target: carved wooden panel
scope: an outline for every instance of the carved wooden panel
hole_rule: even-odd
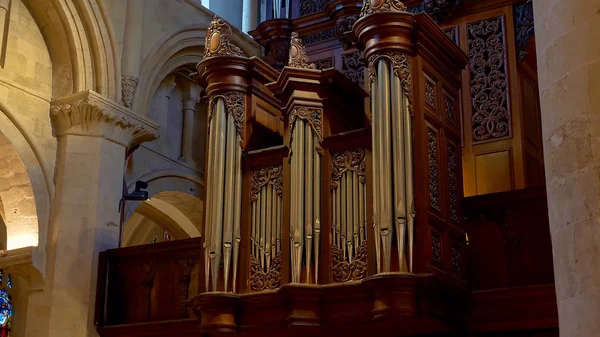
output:
[[[448,173],[449,177],[448,182],[449,207],[450,211],[450,218],[458,223],[459,220],[459,195],[461,186],[459,184],[459,163],[458,150],[455,144],[449,143],[448,146]]]
[[[511,119],[508,98],[507,60],[504,30],[504,18],[502,16],[494,18],[481,20],[467,24],[468,44],[468,55],[470,59],[470,85],[472,104],[472,112],[471,125],[473,133],[473,141],[477,142],[503,138],[511,136]]]
[[[453,244],[451,248],[451,257],[452,267],[453,271],[457,272],[461,272],[461,249],[460,245],[456,244]]]
[[[444,29],[445,34],[456,44],[458,45],[459,44],[458,33],[459,31],[458,26],[454,26]]]
[[[435,90],[436,86],[435,82],[426,76],[425,77],[425,101],[431,108],[435,109],[436,107],[436,94]]]
[[[444,93],[444,116],[447,121],[454,125],[456,125],[458,112],[457,111],[457,105],[455,100],[452,96],[445,92]]]
[[[331,68],[334,68],[334,56],[314,61],[315,66],[316,64],[316,69],[323,70]]]
[[[313,44],[315,43],[322,42],[334,39],[335,37],[335,28],[330,28],[325,30],[317,32],[317,33],[303,37],[302,39],[305,45]]]
[[[427,134],[428,138],[428,156],[429,178],[429,205],[433,208],[439,211],[440,209],[440,193],[439,189],[438,150],[438,132],[432,128],[428,128]]]
[[[434,231],[432,231],[431,237],[432,259],[433,261],[437,262],[442,263],[442,238],[440,234]]]
[[[314,14],[322,11],[325,9],[326,5],[333,1],[334,0],[301,0],[299,3],[299,8],[300,16],[304,16]]]
[[[356,83],[362,88],[364,89],[364,64],[360,61],[361,53],[358,51],[348,54],[342,55],[342,71],[346,77]]]

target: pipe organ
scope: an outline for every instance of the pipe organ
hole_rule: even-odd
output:
[[[459,133],[444,117],[448,102],[458,102],[461,71],[467,63],[467,57],[426,14],[410,14],[399,0],[368,0],[347,38],[354,40],[364,59],[366,91],[335,69],[319,70],[310,60],[298,34],[291,33],[288,65],[279,71],[257,58],[247,58],[230,42],[231,30],[221,19],[215,17],[207,33],[205,58],[198,65],[197,80],[210,104],[207,151],[203,281],[206,292],[197,296],[190,305],[200,312],[205,331],[239,331],[253,319],[264,320],[254,311],[267,303],[289,303],[290,312],[285,324],[308,326],[322,323],[320,316],[335,312],[328,305],[344,310],[343,305],[334,301],[338,292],[353,294],[376,320],[384,316],[411,317],[423,314],[423,327],[435,324],[437,316],[429,314],[450,308],[464,287],[464,233],[456,206],[462,198],[459,160],[461,153]],[[451,289],[452,296],[438,296],[440,289]]]

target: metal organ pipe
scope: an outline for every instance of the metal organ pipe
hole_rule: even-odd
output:
[[[395,76],[392,69],[390,69],[391,88],[392,102],[397,102],[400,104],[392,104],[392,109],[391,113],[393,122],[392,145],[393,165],[395,213],[394,219],[397,244],[399,267],[401,272],[404,260],[404,248],[406,220],[406,208],[405,169],[404,143],[405,141],[403,124],[404,126],[404,107],[402,93],[401,82],[399,78]]]
[[[313,157],[314,147],[311,127],[309,123],[304,123],[305,143],[305,149],[306,159],[303,163],[306,173],[304,186],[306,190],[304,201],[304,208],[305,214],[304,218],[305,222],[305,242],[307,275],[306,277],[307,283],[311,283],[311,267],[313,230],[313,223],[312,225],[313,217],[312,211],[313,201],[313,171],[314,167],[313,162]]]
[[[214,186],[212,179],[208,179],[206,187],[206,195],[205,222],[204,249],[206,253],[209,250],[211,245],[212,227],[212,214],[213,216],[212,207],[213,203],[215,202],[213,192]],[[216,134],[217,136],[216,127],[216,119],[214,115],[217,111],[211,111],[212,115],[209,122],[209,136],[208,169],[210,170],[214,168],[215,164],[215,158]],[[205,288],[207,292],[209,291],[210,275],[210,259],[209,254],[205,253],[204,259],[205,275]]]
[[[320,154],[316,152],[314,145],[311,150],[315,152],[313,161],[314,167],[313,191],[314,195],[313,199],[314,203],[313,212],[314,210],[314,233],[315,241],[314,239],[315,263],[315,283],[318,284],[318,280],[320,245],[320,234],[321,230],[320,225],[320,203],[321,189]],[[314,144],[315,145],[318,144],[318,139],[316,134],[312,136]]]
[[[224,292],[228,289],[229,274],[231,262],[232,244],[233,240],[234,214],[234,192],[235,184],[234,179],[235,163],[228,162],[225,166],[225,190],[224,207],[223,238],[223,243],[224,283]],[[235,125],[233,121],[233,116],[227,116],[226,152],[223,154],[224,158],[232,159],[235,161],[236,157],[234,153],[237,145]]]
[[[234,210],[234,236],[233,259],[233,292],[236,292],[237,270],[239,258],[239,252],[241,240],[241,217],[242,195],[242,148],[239,146],[235,146],[235,185]],[[236,140],[240,143],[241,137],[239,135]]]
[[[375,77],[376,77],[371,86],[371,122],[372,126],[373,170],[373,218],[374,236],[376,255],[376,268],[377,272],[380,272],[381,264],[381,239],[380,232],[381,224],[380,195],[381,189],[380,170],[380,165],[379,161],[381,157],[380,138],[381,129],[379,119],[380,114],[379,109],[378,95],[379,89],[379,82],[376,72]]]

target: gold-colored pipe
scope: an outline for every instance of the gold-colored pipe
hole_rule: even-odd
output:
[[[321,181],[321,172],[320,155],[315,152],[314,157],[314,171],[314,177],[313,181],[314,185],[313,189],[314,197],[313,199],[314,203],[313,209],[314,213],[314,229],[315,241],[314,245],[315,255],[314,259],[315,269],[315,284],[318,284],[319,280],[318,279],[319,264],[320,258],[320,234],[321,230],[320,221],[320,211]],[[318,145],[318,138],[316,134],[312,136],[314,140],[314,145]]]
[[[359,180],[358,183],[358,221],[359,231],[358,236],[359,234],[359,245],[361,245],[365,239],[366,228],[365,213],[365,209],[364,186]],[[358,180],[358,176],[357,179]]]
[[[216,144],[216,157],[217,166],[215,167],[216,177],[213,210],[215,215],[213,219],[213,228],[211,234],[211,265],[212,287],[213,291],[217,291],[218,285],[217,284],[221,259],[221,247],[223,231],[224,188],[225,166],[225,157],[226,135],[227,126],[226,123],[226,109],[223,99],[218,99],[216,105],[217,109],[215,118],[217,127]]]
[[[336,229],[335,234],[337,245],[338,248],[342,249],[341,236],[342,209],[341,200],[341,188],[342,180],[340,176],[340,180],[338,182],[338,186],[336,190],[336,197],[335,201],[336,213]]]
[[[266,197],[267,193],[266,191],[266,187],[262,187],[260,192],[260,196],[261,204],[260,203],[261,211],[260,221],[259,244],[259,252],[261,264],[261,267],[264,271],[265,267],[265,245],[266,223],[267,219],[266,212]]]
[[[399,270],[402,271],[403,267],[406,218],[406,200],[405,177],[405,158],[404,154],[405,148],[404,144],[405,140],[404,133],[404,107],[402,93],[402,85],[399,77],[395,76],[393,69],[391,69],[389,74],[391,81],[391,113],[392,117],[393,163],[394,194],[395,212],[394,216],[396,237],[398,243],[397,247],[399,266]]]
[[[266,189],[266,214],[265,237],[265,249],[266,269],[267,272],[270,268],[271,262],[271,242],[272,216],[272,196],[273,190],[271,184],[267,184]]]
[[[255,213],[257,212],[256,208],[257,202],[255,201],[251,201],[251,251],[251,255],[256,257],[256,251],[255,249],[257,244],[256,239],[256,226],[257,228],[256,218],[257,214]]]
[[[241,239],[241,218],[242,196],[242,148],[236,144],[235,149],[236,156],[235,177],[235,187],[234,210],[234,238],[233,261],[233,292],[236,292],[237,278],[237,272],[239,261],[239,255]],[[237,136],[238,144],[241,138],[242,137]]]
[[[212,204],[214,201],[214,197],[213,192],[214,188],[213,179],[208,179],[206,186],[206,202],[205,213],[204,233],[205,231],[204,240],[204,257],[205,279],[205,291],[209,292],[210,274],[210,259],[209,255],[212,225],[213,223],[212,218],[213,214],[212,209]],[[208,168],[209,172],[217,173],[214,169],[215,164],[215,156],[216,152],[215,148],[217,131],[216,133],[216,120],[213,115],[209,122],[209,137]]]
[[[346,213],[347,211],[346,243],[349,261],[351,264],[353,256],[353,229],[354,227],[353,222],[354,222],[352,206],[353,206],[353,175],[351,171],[347,171],[345,175],[346,177]]]
[[[290,220],[290,234],[291,244],[290,248],[291,252],[292,264],[291,268],[292,270],[292,282],[298,283],[299,273],[297,261],[300,257],[298,255],[298,247],[300,238],[300,234],[298,230],[298,222],[300,206],[298,205],[299,201],[299,166],[300,162],[299,157],[301,153],[299,145],[300,144],[298,135],[301,124],[299,120],[296,120],[293,126],[292,143],[292,156],[291,161],[292,165],[291,184],[291,208],[292,210]]]
[[[354,255],[356,256],[358,252],[360,231],[359,229],[361,225],[359,213],[360,212],[361,204],[359,203],[360,197],[359,187],[360,183],[359,182],[359,178],[357,174],[353,172],[352,176],[353,180],[353,192],[352,196],[353,204],[353,229],[354,251]]]
[[[311,283],[311,269],[312,257],[313,221],[312,207],[313,205],[313,174],[314,164],[313,166],[314,148],[313,139],[311,127],[309,123],[305,123],[304,133],[305,137],[305,147],[306,159],[303,164],[305,167],[305,181],[304,185],[306,190],[304,201],[305,234],[306,266],[306,283]]]
[[[381,189],[382,214],[381,229],[382,242],[383,264],[383,272],[390,272],[391,256],[391,246],[392,238],[391,234],[393,217],[392,206],[391,183],[391,173],[392,169],[391,162],[391,145],[390,96],[389,65],[387,60],[380,60],[378,64],[378,78],[380,87],[379,89],[378,98],[381,105],[380,124],[382,127],[380,134],[380,146],[382,158],[379,162],[383,164],[380,169]]]
[[[341,215],[341,224],[340,237],[341,241],[340,243],[343,254],[344,259],[348,258],[347,257],[346,248],[347,221],[347,203],[346,198],[347,194],[346,190],[347,184],[347,173],[344,173],[341,178],[340,191]]]
[[[305,171],[304,168],[304,160],[306,152],[305,146],[304,127],[304,121],[298,119],[296,128],[298,139],[298,147],[299,151],[297,155],[297,159],[299,168],[298,176],[296,178],[298,185],[298,202],[300,207],[298,214],[297,233],[299,234],[295,238],[297,254],[296,266],[297,274],[297,283],[301,282],[302,261],[303,253],[303,239],[304,235],[303,231],[304,217],[304,186]]]
[[[279,253],[281,250],[282,221],[281,206],[281,198],[280,196],[276,194],[277,213],[276,216],[277,221],[276,244],[276,253]]]
[[[380,105],[378,101],[379,97],[379,77],[376,72],[376,77],[371,86],[371,93],[370,91],[371,101],[372,147],[372,159],[373,203],[373,217],[374,237],[376,256],[376,270],[378,274],[381,270],[381,238],[380,234],[381,222],[381,196],[380,165],[379,160],[381,159],[380,138],[381,128],[379,118],[381,114],[379,110]]]
[[[407,212],[408,234],[408,268],[410,273],[412,273],[413,267],[414,225],[416,213],[414,201],[413,161],[412,148],[412,117],[409,110],[409,105],[407,97],[402,93],[404,123],[405,151],[406,192]]]
[[[337,198],[337,189],[333,189],[330,193],[331,194],[331,198],[332,220],[332,230],[331,228],[332,234],[332,240],[333,244],[337,246],[338,245],[336,233],[337,219],[337,206],[336,202]]]
[[[278,225],[277,220],[277,196],[275,188],[271,188],[271,225],[270,248],[270,254],[271,262],[272,264],[275,257],[276,253],[276,239],[277,233],[276,235]]]
[[[235,178],[235,164],[236,157],[234,152],[238,144],[235,126],[232,115],[227,115],[227,131],[226,138],[227,140],[225,158],[227,158],[225,168],[225,184],[224,205],[223,242],[224,284],[224,291],[227,292],[228,288],[229,275],[231,263],[231,258],[233,238],[234,216],[234,206],[235,202],[234,198]]]

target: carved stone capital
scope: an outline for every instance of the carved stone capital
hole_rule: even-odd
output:
[[[139,83],[139,79],[133,76],[122,76],[122,101],[125,106],[129,108],[132,107],[134,95]]]
[[[364,0],[362,9],[360,15],[361,18],[378,12],[407,12],[407,7],[399,0]]]
[[[85,91],[54,101],[51,106],[51,116],[57,137],[68,135],[76,135],[102,137],[128,147],[159,138],[158,125],[152,122],[134,114],[130,110],[115,102],[108,99],[93,91]]]

